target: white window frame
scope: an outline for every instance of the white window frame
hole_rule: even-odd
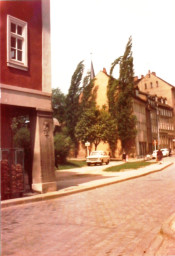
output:
[[[7,15],[7,66],[15,68],[26,71],[28,70],[28,30],[28,23],[24,21],[10,15]],[[17,39],[21,39],[22,41],[22,61],[15,59],[14,60],[11,56],[11,38],[12,36]],[[16,33],[11,32],[11,23],[15,24],[17,28],[17,26],[21,26],[22,28],[22,35],[19,35]]]

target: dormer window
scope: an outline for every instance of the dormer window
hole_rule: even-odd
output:
[[[23,70],[28,70],[28,49],[27,44],[28,46],[27,39],[27,22],[21,20],[9,15],[7,15],[7,66]]]

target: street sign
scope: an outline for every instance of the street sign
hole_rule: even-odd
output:
[[[89,147],[90,146],[90,142],[87,141],[85,144],[86,147]]]

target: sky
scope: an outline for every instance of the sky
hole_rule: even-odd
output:
[[[85,69],[85,73],[90,69],[91,59],[93,63],[95,74],[98,74],[104,67],[109,73],[112,62],[124,53],[129,37],[132,36],[132,46],[134,70],[134,74],[139,77],[147,74],[149,70],[156,73],[156,75],[171,84],[175,86],[175,0],[63,0],[50,0],[51,8],[51,54],[52,76],[52,88],[59,88],[63,93],[67,94],[71,81],[72,76],[79,62],[84,60]],[[113,76],[118,78],[118,70],[114,68]]]

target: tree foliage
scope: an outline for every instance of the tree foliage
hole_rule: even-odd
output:
[[[84,77],[82,90],[80,98],[80,106],[81,112],[82,114],[84,110],[85,111],[88,108],[96,106],[95,105],[95,96],[94,92],[92,95],[92,90],[94,86],[94,79],[91,80],[91,72],[88,72],[86,76]]]
[[[87,141],[91,142],[90,143],[95,145],[95,149],[96,151],[97,147],[101,141],[106,142],[112,141],[113,140],[117,141],[116,140],[115,136],[112,136],[112,134],[116,133],[116,125],[114,121],[112,119],[108,111],[104,110],[105,109],[100,110],[95,107],[93,108],[87,108],[83,113],[75,129],[75,133],[78,140],[82,141],[84,143]]]
[[[60,123],[63,123],[65,120],[65,112],[66,102],[65,104],[66,96],[61,92],[62,91],[58,88],[52,90],[52,103],[53,113],[53,117],[54,117],[58,120],[59,120]]]
[[[58,167],[58,165],[66,162],[66,159],[72,147],[72,143],[71,139],[68,135],[66,129],[64,129],[60,132],[55,134],[54,139],[55,157],[55,166]]]
[[[108,86],[108,94],[109,110],[114,119],[116,117],[117,125],[118,135],[121,140],[123,149],[127,150],[129,143],[135,138],[136,134],[136,118],[133,114],[132,99],[133,94],[134,96],[134,76],[133,63],[132,50],[131,52],[132,46],[132,38],[130,37],[126,46],[126,48],[123,56],[115,60],[112,64],[110,72],[111,76],[115,65],[119,65],[119,79],[110,78]]]
[[[134,76],[133,63],[132,50],[131,52],[132,46],[132,38],[130,37],[128,42],[126,46],[125,52],[121,60],[120,65],[119,87],[119,94],[118,94],[116,107],[117,113],[117,117],[118,133],[120,138],[122,142],[122,146],[126,151],[128,146],[128,141],[130,141],[134,139],[136,135],[136,118],[133,114],[133,106],[134,84]]]
[[[75,144],[78,144],[78,142],[75,136],[75,127],[77,123],[79,116],[80,113],[78,112],[80,111],[79,106],[79,99],[82,88],[79,86],[81,85],[84,68],[84,65],[82,60],[77,66],[77,67],[73,75],[71,80],[71,84],[66,98],[66,113],[65,117],[66,123],[68,130],[70,136],[72,140]]]
[[[16,147],[22,148],[26,149],[30,147],[30,132],[28,128],[26,127],[22,127],[18,130],[17,130],[13,138],[15,148]]]
[[[11,128],[14,135],[19,129],[23,127],[27,127],[29,122],[29,116],[25,115],[18,115],[20,116],[16,116],[12,118],[11,123]]]

